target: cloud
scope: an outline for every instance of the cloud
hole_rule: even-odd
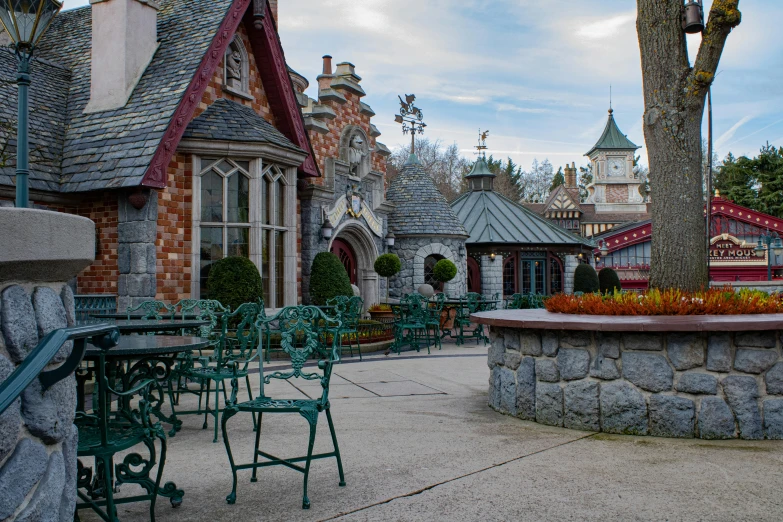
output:
[[[591,40],[603,40],[616,37],[622,30],[632,27],[636,19],[636,11],[621,14],[583,25],[577,31],[577,36]]]
[[[726,145],[729,140],[731,140],[739,128],[753,119],[753,116],[747,115],[738,121],[733,125],[719,137],[715,141],[715,149],[722,149]]]

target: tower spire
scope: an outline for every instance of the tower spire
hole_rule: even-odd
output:
[[[613,113],[612,102],[612,86],[610,82],[609,91],[609,113],[611,114]]]

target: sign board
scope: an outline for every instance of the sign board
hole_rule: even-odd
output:
[[[756,244],[742,241],[735,237],[725,233],[711,239],[710,244],[710,264],[714,266],[767,266],[767,253],[765,250],[764,257],[757,257],[755,252]]]

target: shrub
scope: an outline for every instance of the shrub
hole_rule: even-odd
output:
[[[312,263],[311,269],[309,290],[311,303],[315,305],[325,305],[327,300],[337,296],[342,296],[353,297],[353,292],[349,277],[343,265],[337,256],[329,252],[321,252],[316,255]]]
[[[591,293],[599,291],[599,281],[598,276],[594,268],[588,264],[579,264],[576,268],[574,274],[574,291],[576,292]]]
[[[263,297],[262,280],[258,269],[252,261],[244,257],[226,257],[213,264],[209,273],[207,284],[210,299],[218,300],[223,306],[228,307],[232,310],[236,310],[240,305],[249,302],[256,302]]]
[[[379,275],[386,278],[391,277],[400,272],[401,268],[401,262],[399,257],[395,254],[388,253],[379,256],[374,263],[374,270]]]
[[[621,283],[617,274],[612,268],[606,267],[598,271],[599,289],[602,294],[610,293],[611,294],[622,289]]]
[[[446,283],[452,280],[457,275],[457,267],[453,262],[447,259],[441,259],[433,266],[433,277],[438,281],[442,283]]]
[[[592,293],[579,296],[575,295],[557,294],[545,300],[545,308],[551,312],[577,314],[628,316],[639,315],[727,315],[783,313],[783,298],[778,294],[771,295],[761,291],[744,289],[736,293],[730,286],[691,293],[675,289],[663,290],[649,290],[642,294],[627,292],[603,295]]]

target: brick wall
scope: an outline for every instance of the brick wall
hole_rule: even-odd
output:
[[[157,291],[156,298],[168,302],[174,302],[191,296],[191,287],[192,265],[191,260],[192,246],[192,163],[190,155],[177,154],[172,159],[167,170],[167,186],[159,193],[156,247],[157,253]]]
[[[627,185],[606,185],[606,199],[607,203],[627,203],[629,198],[628,199],[628,194],[629,194]]]

